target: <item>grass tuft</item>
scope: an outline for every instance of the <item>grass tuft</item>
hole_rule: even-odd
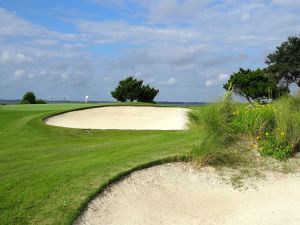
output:
[[[231,148],[238,138],[236,131],[231,123],[232,121],[235,109],[235,105],[232,99],[230,92],[227,92],[223,99],[221,101],[193,111],[189,115],[191,121],[195,122],[194,127],[201,127],[204,133],[203,137],[199,144],[194,147],[192,153],[196,161],[201,165],[216,165],[214,166],[223,165],[232,166],[238,161],[239,155]]]

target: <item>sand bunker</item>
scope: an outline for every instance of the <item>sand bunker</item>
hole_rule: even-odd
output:
[[[169,107],[143,107],[121,106],[114,106],[112,107],[104,107],[94,108],[70,112],[51,117],[46,119],[46,124],[57,126],[73,128],[92,129],[116,129],[149,130],[182,130],[187,128],[187,115],[188,109]]]
[[[79,219],[74,223],[77,225],[156,225],[160,224],[167,225],[242,225],[251,225],[255,224],[264,225],[295,225],[300,223],[300,175],[285,175],[277,173],[268,173],[264,179],[255,182],[257,188],[250,188],[247,190],[238,190],[233,188],[229,178],[220,177],[213,168],[204,168],[197,171],[191,164],[177,163],[173,163],[157,166],[132,173],[130,176],[110,187],[91,202],[87,209]]]

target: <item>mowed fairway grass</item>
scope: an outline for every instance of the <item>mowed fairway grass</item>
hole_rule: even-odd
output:
[[[143,164],[156,160],[189,152],[199,137],[199,133],[192,131],[138,131],[104,130],[87,130],[63,128],[45,125],[42,120],[45,116],[66,110],[95,105],[77,104],[51,104],[47,105],[14,105],[0,106],[0,224],[71,224],[78,214],[83,205],[104,185],[112,178],[121,173]]]

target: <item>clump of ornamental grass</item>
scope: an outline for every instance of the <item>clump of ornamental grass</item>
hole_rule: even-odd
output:
[[[232,93],[228,91],[225,95],[223,100],[217,103],[211,104],[196,111],[192,111],[190,114],[190,118],[195,121],[197,125],[201,127],[204,133],[201,142],[196,146],[194,148],[192,153],[197,162],[203,165],[231,165],[237,162],[238,155],[231,148],[232,144],[236,142],[237,136],[236,130],[234,128],[231,123],[235,109],[235,104],[232,99]]]

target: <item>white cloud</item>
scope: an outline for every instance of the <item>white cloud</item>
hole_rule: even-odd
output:
[[[243,20],[241,21],[247,22],[251,20],[251,15],[248,13],[243,13],[241,19]]]
[[[203,100],[210,99],[218,93],[222,93],[222,83],[229,77],[225,74],[230,74],[240,67],[264,67],[264,57],[290,35],[298,35],[300,31],[299,9],[295,1],[263,0],[246,1],[228,0],[213,2],[206,0],[155,0],[151,1],[141,0],[118,0],[108,1],[94,0],[101,4],[112,6],[114,11],[120,6],[125,8],[130,5],[131,9],[123,11],[118,20],[113,19],[100,20],[98,16],[81,17],[85,12],[73,20],[69,18],[66,23],[72,23],[77,29],[72,33],[60,32],[32,23],[13,12],[0,7],[0,77],[7,86],[14,87],[17,81],[8,78],[7,74],[15,74],[17,68],[21,68],[26,71],[22,78],[29,81],[26,85],[44,86],[50,90],[57,90],[61,89],[70,96],[86,92],[85,88],[96,94],[103,93],[102,99],[111,97],[107,95],[117,81],[127,74],[140,74],[145,83],[150,82],[161,87],[160,98],[167,100]],[[74,90],[75,94],[67,93],[68,90]],[[138,7],[131,6],[138,3]]]
[[[125,2],[122,0],[90,0],[90,1],[98,4],[107,6],[112,7],[120,6],[124,6]]]
[[[69,33],[65,33],[53,31],[46,28],[42,26],[34,24],[18,16],[17,14],[0,7],[0,37],[4,37],[17,36],[22,37],[26,36],[35,37],[40,37],[45,39],[52,38],[56,39],[57,40],[77,40],[81,39],[83,40],[85,39],[84,35],[81,35]]]
[[[36,39],[32,41],[35,42],[33,43],[43,46],[52,46],[57,45],[60,43],[56,40],[50,39]]]
[[[77,20],[73,22],[80,30],[82,32],[91,39],[94,43],[103,44],[115,42],[128,42],[132,44],[148,43],[153,41],[156,42],[186,43],[190,41],[195,41],[201,37],[200,33],[194,29],[184,28],[161,28],[153,26],[143,25],[135,25],[131,24],[121,21],[111,21],[105,22],[101,21]]]
[[[0,62],[3,63],[25,63],[32,62],[33,60],[33,58],[27,55],[20,52],[16,52],[4,51],[0,54]]]
[[[281,6],[290,7],[300,7],[300,1],[298,0],[273,0],[272,2],[277,5]]]
[[[205,84],[207,87],[215,85],[219,85],[223,82],[228,80],[229,76],[228,74],[221,74],[215,79],[210,79],[205,81]]]
[[[176,84],[177,82],[175,78],[169,78],[168,80],[159,82],[159,84],[164,85],[171,86]]]
[[[13,73],[14,74],[10,76],[10,79],[13,80],[19,80],[24,78],[25,74],[25,70],[19,69],[21,70],[17,70]]]

